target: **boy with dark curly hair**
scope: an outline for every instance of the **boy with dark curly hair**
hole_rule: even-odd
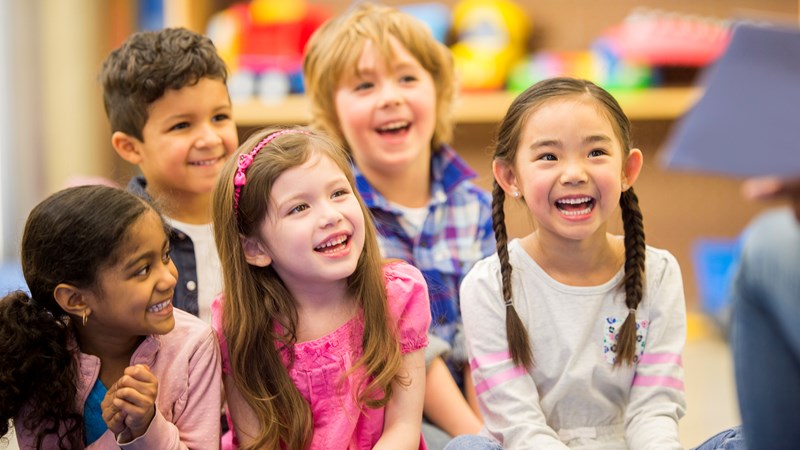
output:
[[[130,181],[127,189],[143,197],[154,199],[159,203],[171,228],[170,250],[180,275],[173,300],[175,306],[209,321],[211,300],[221,289],[221,269],[211,229],[211,194],[222,166],[238,145],[238,136],[226,83],[228,71],[210,39],[183,28],[170,28],[161,30],[135,33],[107,57],[102,66],[100,75],[105,109],[111,125],[113,147],[124,160],[139,166],[141,174]]]

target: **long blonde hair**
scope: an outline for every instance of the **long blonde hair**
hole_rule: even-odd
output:
[[[283,134],[270,141],[254,158],[246,173],[246,185],[241,188],[237,210],[234,209],[234,178],[240,154],[249,152],[266,137],[280,130],[268,129],[256,133],[240,146],[224,167],[214,192],[213,219],[215,239],[222,265],[224,282],[223,333],[227,341],[233,377],[237,387],[262,424],[252,448],[258,448],[302,450],[309,444],[313,431],[313,421],[309,405],[294,384],[280,357],[280,352],[295,345],[298,316],[295,302],[285,285],[272,267],[256,267],[246,263],[240,236],[257,237],[259,227],[268,214],[270,193],[275,180],[288,169],[301,165],[314,155],[329,157],[345,174],[358,200],[365,219],[365,243],[355,271],[347,280],[348,292],[357,300],[363,315],[362,355],[350,372],[363,367],[364,379],[359,381],[358,400],[368,408],[384,407],[392,396],[392,381],[401,380],[399,372],[402,357],[393,322],[389,318],[380,251],[374,226],[369,212],[357,191],[346,152],[329,138],[320,134],[298,133]]]
[[[607,91],[589,81],[564,77],[543,80],[528,88],[513,101],[501,122],[498,130],[493,160],[512,166],[515,162],[520,135],[527,120],[537,109],[550,100],[571,96],[575,97],[584,96],[592,98],[605,113],[618,137],[626,157],[632,147],[630,122],[618,103]],[[636,335],[635,312],[643,297],[646,246],[642,215],[638,202],[638,198],[632,187],[621,193],[620,202],[624,231],[625,258],[623,283],[626,296],[626,305],[631,311],[619,330],[616,366],[626,363],[633,364],[635,356]],[[503,297],[506,307],[506,329],[510,352],[515,363],[527,367],[532,367],[534,362],[528,333],[514,308],[511,280],[512,267],[509,261],[504,209],[505,193],[496,180],[493,185],[492,218],[501,270]]]
[[[343,77],[356,74],[358,60],[367,41],[372,41],[386,60],[394,56],[389,37],[395,37],[433,78],[436,95],[436,122],[431,145],[434,150],[452,138],[452,106],[456,91],[453,59],[449,49],[437,41],[422,22],[409,15],[391,7],[364,2],[356,5],[348,12],[330,20],[315,31],[306,46],[303,71],[306,82],[306,92],[311,102],[312,124],[335,137],[343,146],[347,147],[336,111],[334,99],[337,88]]]

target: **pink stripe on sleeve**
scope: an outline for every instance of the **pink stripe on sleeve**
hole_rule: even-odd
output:
[[[511,360],[510,352],[506,351],[499,352],[483,355],[473,358],[470,363],[470,368],[474,371],[479,367],[484,365],[506,361],[507,360]]]
[[[652,376],[636,375],[633,381],[633,386],[648,387],[657,386],[661,386],[673,388],[677,390],[684,390],[684,384],[682,380],[674,377],[666,376]]]
[[[682,366],[682,359],[680,354],[672,353],[654,353],[650,354],[646,353],[641,356],[639,363],[646,364],[674,364]]]
[[[476,396],[502,383],[518,377],[526,375],[527,371],[522,367],[516,366],[488,378],[475,386]]]

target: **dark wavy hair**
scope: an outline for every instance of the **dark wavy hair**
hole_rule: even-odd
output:
[[[62,190],[50,196],[32,210],[25,225],[21,246],[22,270],[31,294],[20,291],[12,292],[0,301],[0,417],[0,435],[7,434],[9,419],[21,420],[22,426],[36,434],[36,449],[41,449],[47,435],[55,435],[61,449],[84,448],[82,406],[76,404],[78,369],[75,339],[72,332],[72,321],[56,301],[53,293],[58,284],[67,283],[80,288],[96,288],[97,276],[101,269],[117,262],[120,257],[119,247],[132,224],[152,207],[143,200],[123,190],[104,186],[81,186]]]
[[[183,28],[169,28],[156,31],[144,31],[133,34],[117,49],[111,52],[103,63],[99,77],[103,92],[104,107],[113,132],[119,131],[143,141],[142,131],[148,117],[148,107],[169,89],[175,90],[196,84],[204,78],[218,79],[225,83],[227,79],[227,70],[224,62],[218,54],[211,40],[207,37]]]

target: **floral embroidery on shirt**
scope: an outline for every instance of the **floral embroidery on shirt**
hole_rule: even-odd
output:
[[[603,340],[603,357],[608,363],[612,364],[616,363],[618,331],[624,322],[624,319],[619,319],[615,317],[606,317],[604,321]],[[638,363],[639,360],[644,351],[647,332],[649,325],[649,320],[636,321],[636,337],[637,343],[636,348],[636,352],[634,356],[634,363]]]

